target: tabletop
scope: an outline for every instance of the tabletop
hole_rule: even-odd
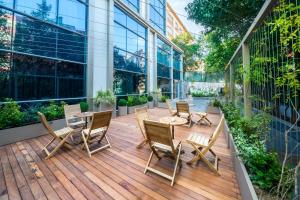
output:
[[[168,123],[173,126],[178,126],[183,125],[187,123],[187,120],[183,118],[178,117],[174,116],[176,117],[171,117],[167,116],[169,117],[164,117],[160,118],[160,122],[163,123]]]
[[[81,112],[83,113],[79,113],[74,116],[76,117],[84,118],[88,117],[92,117],[95,112]]]

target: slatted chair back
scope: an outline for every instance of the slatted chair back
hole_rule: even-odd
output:
[[[93,130],[101,128],[105,128],[107,129],[109,127],[112,116],[112,112],[110,109],[109,111],[99,112],[93,114],[93,116],[91,126],[89,130],[90,133]]]
[[[73,119],[76,114],[81,113],[81,111],[80,104],[76,104],[74,105],[64,105],[64,112],[67,125],[68,125],[71,119]]]
[[[174,153],[175,155],[175,149],[173,144],[172,135],[170,124],[167,124],[149,120],[145,120],[144,122],[145,130],[147,137],[150,142],[150,146],[153,142],[165,145],[169,147],[171,147],[173,155]]]
[[[221,119],[217,127],[211,136],[210,139],[208,146],[208,149],[210,149],[213,145],[219,136],[222,131],[224,127],[224,123],[225,119],[224,120],[224,115],[222,115]]]
[[[141,108],[136,108],[135,111],[135,115],[140,129],[145,139],[146,138],[147,138],[145,131],[144,124],[144,120],[148,120],[149,118],[148,108],[147,107],[143,107]]]
[[[57,138],[56,134],[55,134],[53,129],[52,128],[49,124],[44,114],[40,112],[37,112],[37,113],[39,117],[41,122],[47,131],[55,138]]]
[[[166,102],[168,109],[171,115],[175,114],[172,112],[174,112],[172,108],[171,100],[169,99],[167,99]]]
[[[187,102],[183,101],[178,101],[180,102],[176,102],[176,105],[177,113],[190,113],[189,108],[189,104]]]

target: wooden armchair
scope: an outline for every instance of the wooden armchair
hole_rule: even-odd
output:
[[[208,166],[209,168],[217,174],[220,175],[218,171],[218,164],[219,160],[220,160],[212,149],[212,147],[216,141],[224,127],[224,115],[223,115],[217,127],[213,133],[209,138],[205,135],[197,133],[193,133],[188,137],[187,142],[188,143],[195,149],[195,153],[196,153],[194,157],[191,161],[188,162],[188,164],[192,164],[202,159]],[[205,156],[209,150],[214,157],[214,163],[212,164]]]
[[[139,149],[140,148],[145,144],[147,143],[147,136],[145,132],[144,125],[144,120],[148,120],[149,118],[148,109],[147,107],[144,107],[140,108],[136,108],[135,110],[135,114],[139,127],[144,139],[135,147]]]
[[[180,102],[176,102],[177,116],[183,118],[187,119],[188,127],[191,127],[192,121],[192,114],[189,109],[189,105],[188,103],[183,101],[178,101]]]
[[[83,148],[84,147],[87,151],[87,152],[90,158],[92,154],[105,148],[111,147],[111,146],[108,139],[106,135],[109,127],[112,115],[112,111],[104,111],[106,112],[102,112],[94,113],[92,119],[91,127],[86,129],[82,130],[82,137],[84,144]],[[107,142],[108,143],[103,146],[95,146],[95,143],[99,145],[104,138]]]
[[[68,127],[66,127],[62,129],[54,131],[46,119],[46,118],[43,113],[39,112],[36,114],[38,114],[41,121],[41,122],[50,135],[53,137],[50,141],[42,150],[45,151],[46,155],[47,155],[45,159],[47,159],[51,157],[63,146],[67,147],[68,148],[72,148],[72,146],[67,142],[68,138],[72,135],[74,130],[72,128]],[[58,141],[59,142],[54,149],[50,150],[49,147],[54,141]]]
[[[145,130],[147,137],[148,138],[150,147],[152,151],[146,166],[144,173],[146,173],[148,170],[161,176],[170,180],[171,180],[171,186],[173,186],[175,179],[178,165],[180,162],[180,167],[181,165],[180,155],[181,149],[181,141],[172,138],[172,135],[170,125],[168,124],[156,122],[155,121],[145,120],[144,122]],[[159,149],[165,152],[167,151],[171,153],[172,157],[176,160],[172,176],[169,175],[151,167],[150,166],[151,161],[154,153],[156,155],[158,159],[162,159],[161,158],[158,153]]]
[[[177,111],[172,109],[172,106],[171,101],[172,100],[168,99],[167,98],[166,103],[168,107],[169,113],[172,115],[170,116],[175,116],[177,113]]]

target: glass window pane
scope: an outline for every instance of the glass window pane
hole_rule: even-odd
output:
[[[114,91],[116,95],[123,95],[138,94],[142,94],[146,92],[146,79],[145,75],[141,74],[132,73],[116,70],[114,72]]]
[[[62,77],[75,78],[79,78],[83,79],[84,77],[84,66],[83,64],[79,64],[66,62],[59,62],[57,65],[57,76]]]
[[[31,1],[25,0],[17,0],[16,3],[16,9],[19,11],[27,14],[41,19],[44,20],[56,23],[56,19],[57,1],[55,0],[29,0]]]
[[[14,50],[33,54],[51,57],[55,57],[56,53],[56,28],[49,25],[45,23],[40,22],[21,15],[16,15],[15,21],[16,25],[16,29],[14,41]]]
[[[135,33],[139,32],[138,31],[138,23],[130,17],[127,16],[127,28],[131,30]]]
[[[11,47],[12,25],[12,21],[13,17],[12,12],[8,11],[4,9],[0,9],[0,45],[0,49],[10,49]]]
[[[0,56],[0,101],[4,101],[5,98],[14,98],[14,77],[12,71],[11,64],[10,66],[11,58],[11,54],[9,53],[3,53],[1,51]]]
[[[0,5],[2,5],[9,8],[13,8],[13,1],[11,0],[0,0]]]
[[[58,24],[67,28],[71,30],[75,30],[79,32],[85,33],[86,29],[86,5],[77,1],[71,0],[63,0],[65,1],[60,1],[59,5],[59,9]]]
[[[138,37],[138,49],[137,53],[138,52],[137,54],[140,56],[145,57],[146,55],[145,56],[146,50],[146,46],[145,39],[140,37]]]
[[[59,78],[57,79],[58,83],[58,94],[59,98],[70,98],[83,97],[84,95],[84,79],[80,79],[64,78]]]
[[[138,46],[138,36],[130,31],[127,31],[127,51],[133,53],[137,54]]]
[[[125,0],[125,3],[133,10],[137,12],[139,11],[139,0]]]
[[[114,47],[120,48],[124,50],[126,50],[126,29],[120,25],[116,23],[114,23]]]
[[[114,7],[114,20],[119,23],[125,26],[126,28],[126,14],[118,8],[116,7]]]
[[[125,71],[126,67],[126,52],[116,48],[114,50],[114,67],[118,69],[124,69]]]
[[[163,95],[166,95],[170,97],[171,89],[171,80],[163,78],[159,78],[157,79],[158,83],[158,85],[157,83],[159,89],[160,89]]]

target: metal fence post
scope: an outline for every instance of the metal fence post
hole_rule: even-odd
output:
[[[229,66],[230,68],[229,67],[230,73],[230,89],[229,87],[230,91],[230,99],[231,103],[235,103],[235,71],[234,66],[231,62]]]
[[[250,97],[251,93],[250,73],[250,55],[249,48],[248,44],[244,43],[242,45],[243,69],[244,72],[243,75],[243,80],[244,98],[244,113],[245,117],[251,117],[252,111],[252,105]]]

